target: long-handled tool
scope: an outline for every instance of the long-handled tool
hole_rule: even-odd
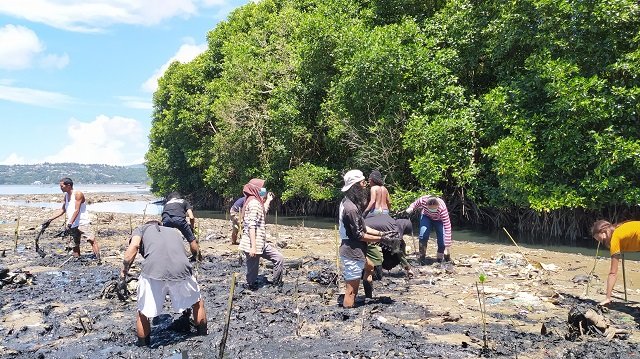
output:
[[[35,249],[38,254],[43,258],[46,254],[45,253],[39,246],[39,239],[41,236],[45,231],[49,225],[49,223],[48,222],[44,222],[43,224],[42,222],[41,228],[39,232],[36,236],[35,241]]]

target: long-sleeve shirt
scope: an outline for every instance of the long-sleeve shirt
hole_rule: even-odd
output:
[[[252,197],[249,201],[245,209],[243,220],[243,234],[240,241],[239,249],[245,252],[250,252],[251,248],[251,243],[249,234],[250,230],[255,229],[256,233],[255,239],[256,241],[256,254],[262,254],[264,250],[266,241],[266,229],[264,208],[259,201]]]
[[[452,244],[452,229],[449,214],[445,202],[441,198],[429,195],[426,195],[419,198],[411,204],[408,208],[412,211],[416,209],[420,209],[422,215],[427,216],[431,219],[437,221],[442,221],[444,229],[444,242],[446,247],[450,247]],[[438,203],[438,207],[436,212],[432,212],[428,211],[427,206],[428,200],[435,197]]]

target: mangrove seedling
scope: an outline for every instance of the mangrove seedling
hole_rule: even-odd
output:
[[[479,281],[482,287],[482,291],[481,292],[477,282],[476,281],[476,286],[479,304],[482,318],[483,326],[483,350],[488,349],[487,339],[486,318],[486,304],[484,287],[484,283],[486,279],[486,275],[482,272],[479,276]]]

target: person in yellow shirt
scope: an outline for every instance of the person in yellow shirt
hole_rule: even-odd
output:
[[[607,280],[606,293],[606,297],[604,301],[600,302],[600,305],[608,305],[612,300],[612,291],[616,281],[621,254],[627,252],[640,252],[640,221],[630,221],[617,224],[613,224],[604,220],[598,220],[591,226],[591,233],[594,239],[610,249],[611,260],[610,271]]]

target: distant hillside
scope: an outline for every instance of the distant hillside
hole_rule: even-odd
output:
[[[0,165],[0,184],[31,184],[38,181],[44,184],[58,183],[59,179],[63,177],[70,177],[75,182],[93,184],[117,184],[122,183],[127,184],[142,183],[146,183],[150,180],[146,172],[146,168],[143,164],[127,166],[114,166],[99,164],[55,163],[43,163],[45,164],[27,165]]]

